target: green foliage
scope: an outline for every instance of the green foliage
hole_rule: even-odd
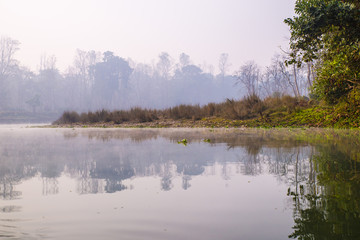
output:
[[[182,145],[187,146],[188,142],[187,139],[183,139],[179,141],[178,140],[178,144],[184,144]]]
[[[332,132],[324,132],[319,137],[323,140],[310,140],[316,142],[318,146],[316,154],[312,157],[311,162],[317,172],[316,181],[308,182],[305,186],[305,191],[300,191],[299,195],[295,196],[294,201],[296,207],[294,232],[288,237],[298,239],[358,239],[360,235],[360,227],[359,188],[360,184],[359,172],[360,162],[347,150],[359,147],[358,135],[358,131],[336,131]],[[314,192],[313,189],[323,189]]]
[[[346,100],[351,92],[359,88],[360,80],[360,13],[360,9],[358,1],[322,0],[296,0],[295,12],[299,15],[291,19],[289,18],[284,21],[290,26],[291,36],[290,47],[292,51],[291,54],[292,59],[287,63],[301,65],[302,62],[308,62],[317,59],[317,78],[313,87],[313,94],[331,104],[336,104]]]
[[[353,45],[345,45],[329,51],[326,55],[324,54],[322,65],[318,70],[318,76],[314,85],[313,92],[328,103],[333,104],[347,100],[349,93],[359,88],[360,80],[360,44],[355,44]]]
[[[296,57],[300,56],[306,62],[317,58],[317,53],[324,48],[326,50],[337,45],[351,45],[358,42],[360,34],[358,30],[360,26],[360,21],[359,8],[345,1],[333,0],[296,0],[295,11],[298,16],[286,19],[285,23],[289,25],[291,33],[291,49],[294,50],[293,57]],[[292,59],[296,62],[296,58]]]

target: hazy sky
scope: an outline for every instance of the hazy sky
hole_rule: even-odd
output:
[[[21,42],[20,49],[16,57],[26,66],[36,71],[42,54],[53,55],[57,56],[57,66],[62,70],[72,63],[76,49],[104,51],[109,50],[124,58],[129,57],[138,62],[150,63],[163,51],[168,52],[176,61],[180,53],[184,52],[189,55],[195,64],[211,63],[218,72],[218,60],[221,53],[228,53],[233,70],[237,70],[239,66],[249,60],[254,60],[261,65],[268,65],[274,53],[279,51],[279,46],[286,46],[288,41],[289,33],[287,26],[283,23],[283,19],[294,15],[294,0],[143,0],[0,0],[0,35],[13,38]]]

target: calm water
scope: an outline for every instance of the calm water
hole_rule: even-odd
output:
[[[15,126],[0,126],[0,238],[7,239],[204,239],[334,239],[360,239],[360,142],[359,132],[306,130],[212,130],[159,129],[38,129]],[[187,143],[177,142],[186,139]]]

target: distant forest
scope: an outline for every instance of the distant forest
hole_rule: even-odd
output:
[[[16,58],[16,53],[20,47],[19,41],[6,37],[0,37],[0,113],[18,112],[41,113],[61,113],[65,111],[76,111],[80,112],[104,109],[110,110],[119,109],[125,110],[135,107],[162,109],[182,104],[200,105],[201,106],[211,102],[218,103],[230,99],[240,99],[246,96],[255,94],[260,97],[291,95],[296,97],[308,95],[314,78],[311,63],[304,64],[300,67],[293,65],[286,66],[285,62],[291,56],[282,50],[280,54],[274,55],[271,65],[266,67],[260,67],[257,63],[250,61],[239,67],[237,72],[229,72],[230,65],[228,53],[224,53],[219,56],[218,66],[200,65],[193,63],[190,56],[184,53],[175,58],[164,52],[159,54],[158,58],[150,65],[123,58],[110,51],[103,52],[76,50],[73,63],[62,73],[56,66],[56,56],[42,56],[37,70],[33,71],[23,66]]]

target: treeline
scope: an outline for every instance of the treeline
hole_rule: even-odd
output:
[[[130,59],[125,59],[109,51],[102,53],[94,51],[87,51],[77,50],[72,64],[62,73],[56,66],[56,56],[42,56],[40,62],[38,71],[32,71],[25,67],[14,57],[20,45],[19,41],[3,36],[0,41],[0,50],[2,54],[0,61],[0,113],[12,112],[55,113],[61,113],[65,111],[75,111],[79,112],[96,111],[101,109],[114,110],[127,110],[137,107],[152,109],[162,109],[184,104],[204,106],[211,102],[220,103],[228,99],[240,99],[245,96],[255,95],[262,99],[271,96],[282,96],[286,95],[299,96],[308,95],[308,90],[314,78],[307,67],[295,68],[284,65],[284,61],[288,56],[284,54],[274,56],[272,64],[263,70],[254,62],[247,62],[234,73],[229,70],[230,64],[228,54],[221,54],[216,73],[214,67],[210,65],[197,65],[191,61],[190,56],[183,53],[176,59],[165,53],[161,53],[158,58],[151,64],[138,63]]]

